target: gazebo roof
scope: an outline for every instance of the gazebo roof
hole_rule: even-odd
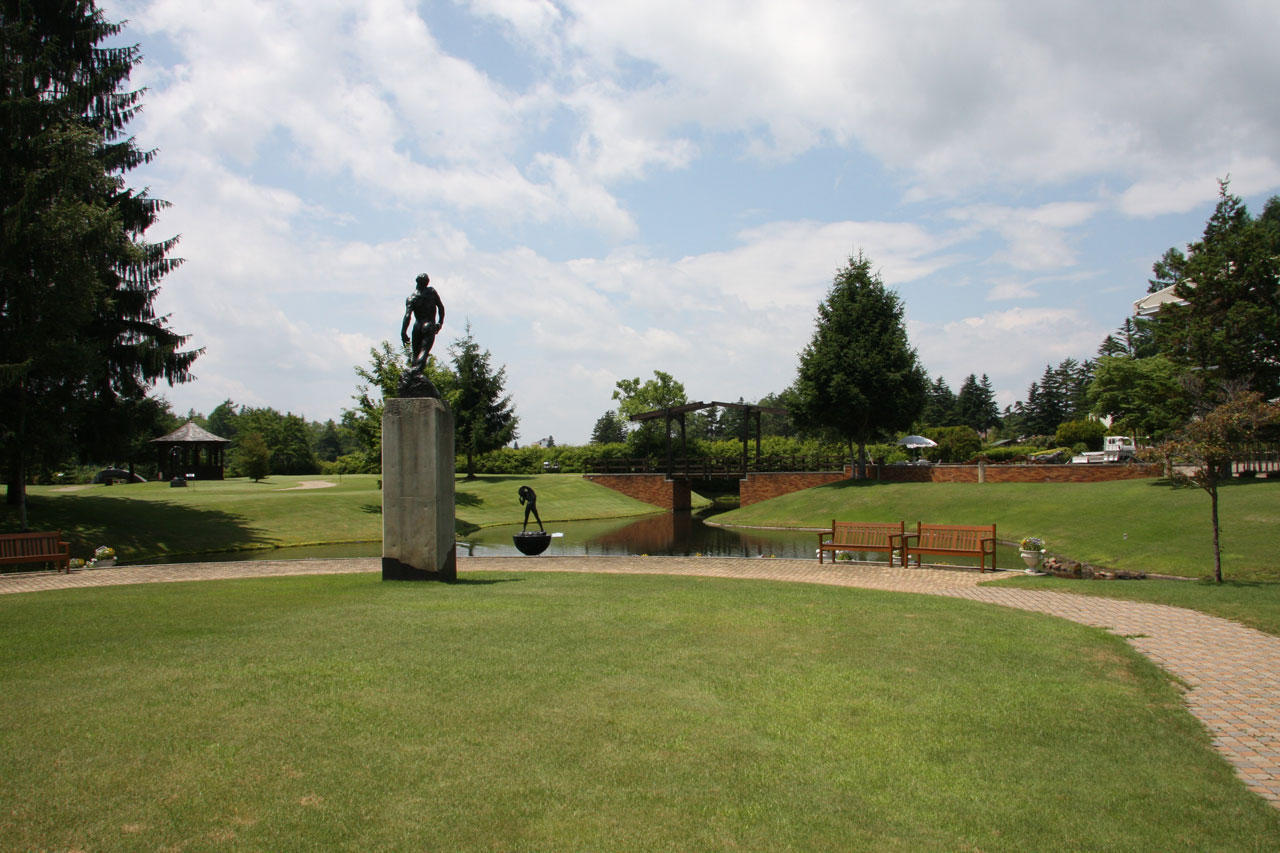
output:
[[[215,435],[192,422],[188,422],[167,435],[152,440],[153,443],[214,443],[231,444],[230,440]]]

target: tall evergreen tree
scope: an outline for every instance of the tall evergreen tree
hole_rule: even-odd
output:
[[[851,456],[856,445],[859,477],[866,474],[866,444],[889,432],[909,429],[924,408],[928,378],[907,338],[901,298],[886,288],[878,274],[872,271],[870,258],[860,253],[837,272],[826,299],[819,305],[814,337],[801,354],[796,384],[797,398],[796,419],[804,429],[833,432],[847,442]]]
[[[627,430],[625,424],[614,410],[607,410],[597,421],[593,429],[590,441],[591,444],[597,444],[620,443],[626,440]]]
[[[934,427],[954,426],[957,422],[957,399],[946,381],[942,376],[938,376],[935,381],[929,384],[926,391],[926,400],[920,418],[923,425]]]
[[[1227,181],[1220,184],[1220,199],[1206,226],[1201,240],[1188,246],[1186,255],[1171,249],[1155,267],[1157,278],[1171,281],[1182,304],[1165,303],[1156,317],[1156,337],[1162,351],[1178,364],[1195,370],[1209,385],[1209,393],[1220,397],[1232,388],[1247,387],[1270,399],[1280,396],[1280,197],[1271,197],[1260,217],[1254,218],[1240,198],[1230,193]]]
[[[128,414],[159,380],[185,382],[199,351],[181,351],[187,337],[174,333],[153,308],[161,278],[179,263],[169,256],[177,238],[151,243],[142,237],[165,204],[125,185],[124,175],[153,157],[123,132],[141,105],[141,92],[123,88],[140,57],[138,47],[105,48],[99,45],[121,33],[121,26],[107,22],[91,0],[0,0],[0,341],[0,455],[6,468],[9,503],[25,506],[25,484],[29,462],[55,463],[74,453],[85,456],[129,439],[127,432],[137,421]]]
[[[468,322],[463,339],[456,340],[450,349],[457,386],[445,393],[452,408],[455,420],[455,447],[467,460],[467,479],[475,479],[475,457],[502,447],[516,437],[518,421],[509,395],[504,396],[505,366],[495,371],[491,368],[489,351],[481,349],[473,336]]]
[[[999,423],[999,412],[988,377],[984,374],[980,382],[975,374],[970,374],[965,380],[957,396],[955,409],[958,422],[977,431],[984,431]]]

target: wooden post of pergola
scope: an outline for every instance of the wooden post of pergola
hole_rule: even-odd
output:
[[[743,410],[741,468],[744,477],[748,469],[748,448],[752,422],[754,418],[756,435],[755,446],[755,461],[759,466],[761,456],[762,414],[766,413],[786,415],[787,409],[757,406],[752,404],[719,402],[705,403],[699,401],[650,411],[630,416],[630,421],[641,422],[663,418],[666,425],[666,445],[667,477],[674,477],[674,467],[671,428],[672,419],[678,417],[680,425],[682,453],[687,462],[687,440],[685,415],[690,412],[711,408],[733,408]]]

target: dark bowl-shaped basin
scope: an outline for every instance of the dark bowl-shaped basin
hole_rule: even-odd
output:
[[[535,556],[545,552],[551,541],[551,533],[527,531],[513,535],[513,540],[516,547],[522,554],[529,556]]]

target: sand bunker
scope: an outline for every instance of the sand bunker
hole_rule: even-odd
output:
[[[304,490],[326,488],[338,485],[328,481],[303,481],[296,486],[285,489],[275,489],[279,491]]]

